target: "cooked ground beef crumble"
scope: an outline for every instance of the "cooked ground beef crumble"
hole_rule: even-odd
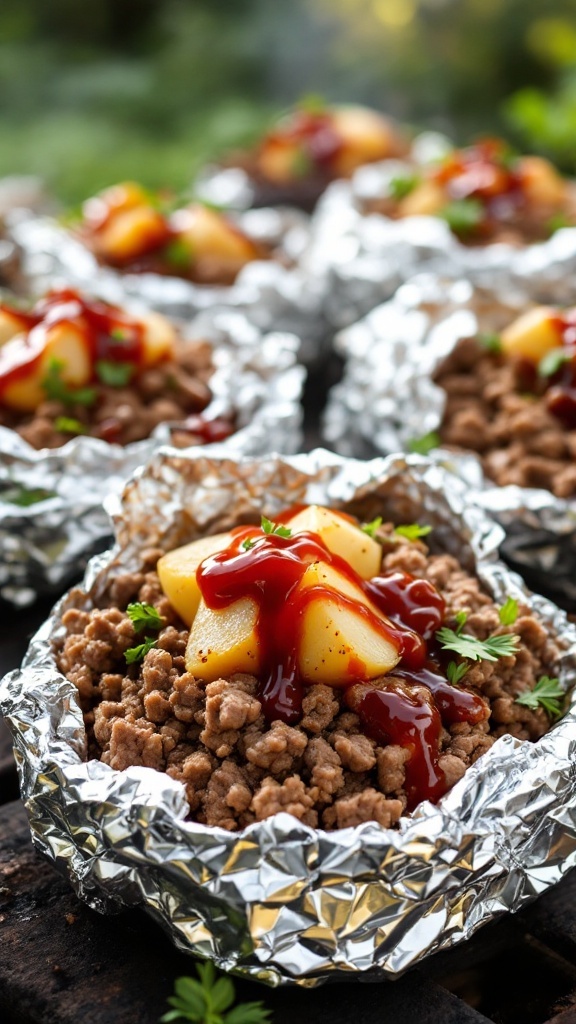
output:
[[[118,575],[97,608],[87,611],[73,605],[84,603],[82,591],[73,592],[62,621],[67,635],[56,644],[57,667],[77,686],[88,735],[88,754],[121,771],[131,765],[143,765],[164,771],[184,784],[193,820],[234,830],[284,810],[309,825],[333,830],[373,819],[385,827],[395,824],[406,808],[405,766],[409,751],[398,745],[380,746],[361,731],[358,716],[344,705],[341,691],[322,684],[307,687],[301,721],[292,727],[280,721],[266,722],[258,698],[258,680],[244,673],[205,684],[185,671],[184,657],[188,632],[162,592],[155,568],[161,550],[146,551],[141,572]],[[382,572],[401,569],[431,581],[446,599],[446,624],[453,626],[458,610],[467,610],[466,631],[482,639],[496,632],[515,632],[521,639],[517,653],[494,662],[473,662],[461,685],[482,696],[490,707],[490,718],[476,725],[454,724],[442,731],[440,765],[450,786],[503,734],[536,741],[551,725],[542,708],[535,711],[514,702],[518,694],[533,687],[540,675],[553,673],[559,649],[542,624],[523,606],[513,628],[501,626],[497,607],[476,578],[463,570],[457,560],[448,554],[430,554],[422,541],[411,542],[392,533],[389,525],[379,530],[384,552]],[[124,610],[131,600],[153,604],[165,620],[156,644],[140,664],[126,665],[123,652],[142,641]],[[381,680],[383,686],[394,678],[392,673]]]
[[[476,339],[461,339],[436,373],[435,382],[447,392],[447,404],[439,432],[443,445],[460,450],[471,450],[479,454],[487,476],[501,486],[510,485],[544,488],[563,498],[576,495],[576,429],[569,429],[546,408],[545,382],[530,380],[530,391],[524,378],[525,370],[521,363],[487,351]],[[541,393],[532,393],[533,388]]]
[[[0,405],[0,425],[14,430],[35,449],[60,447],[81,430],[62,431],[60,420],[69,419],[83,425],[85,434],[116,444],[125,445],[147,438],[161,422],[182,423],[189,415],[199,413],[209,404],[211,397],[208,381],[213,372],[212,347],[208,342],[177,342],[173,359],[137,373],[130,383],[122,388],[97,383],[97,399],[94,405],[73,404],[47,399],[32,413],[19,413]],[[178,447],[194,444],[194,437],[183,428],[173,432],[172,442]]]

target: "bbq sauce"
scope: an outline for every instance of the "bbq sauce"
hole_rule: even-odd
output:
[[[314,113],[299,109],[285,123],[280,125],[266,136],[263,147],[283,146],[287,143],[297,143],[304,158],[309,160],[312,166],[309,170],[330,174],[334,161],[343,149],[344,142],[333,126],[333,120],[329,112]],[[302,176],[295,168],[294,177]]]
[[[278,720],[294,725],[302,716],[302,701],[307,687],[298,674],[297,654],[303,615],[310,601],[323,589],[328,600],[334,600],[336,592],[329,587],[298,588],[308,566],[314,562],[326,562],[362,590],[370,602],[387,618],[383,621],[375,612],[340,593],[336,596],[339,603],[366,617],[397,649],[401,662],[374,686],[366,676],[366,668],[360,659],[350,656],[347,668],[352,680],[345,689],[345,701],[358,715],[366,733],[380,743],[400,744],[411,752],[406,765],[406,783],[410,809],[423,799],[437,800],[447,790],[446,781],[438,763],[443,723],[483,721],[489,712],[483,699],[451,685],[440,673],[440,665],[427,659],[427,641],[443,623],[444,600],[430,583],[399,571],[381,575],[367,582],[361,579],[344,559],[330,552],[319,536],[307,532],[284,538],[249,526],[235,529],[230,547],[204,560],[197,570],[197,582],[207,606],[218,610],[245,596],[255,600],[259,608],[257,630],[263,665],[260,694],[263,711],[268,721]],[[279,518],[288,521],[299,509],[290,509]]]
[[[136,368],[142,364],[144,347],[143,337],[144,329],[142,324],[134,320],[118,309],[96,300],[87,300],[73,289],[64,289],[51,293],[37,304],[31,312],[25,313],[0,305],[0,309],[20,318],[28,332],[25,338],[17,337],[7,342],[0,350],[0,397],[8,385],[28,377],[34,372],[43,357],[50,330],[60,324],[67,324],[75,328],[80,328],[89,354],[92,367],[92,379],[96,379],[96,363],[101,360],[133,364]]]

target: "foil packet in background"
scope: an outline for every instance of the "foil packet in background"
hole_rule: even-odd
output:
[[[437,217],[422,216],[393,220],[378,213],[364,213],[365,204],[382,196],[393,179],[405,177],[413,172],[413,165],[399,161],[385,161],[360,168],[350,181],[339,181],[330,186],[320,201],[311,222],[311,243],[300,261],[303,268],[326,280],[326,314],[328,322],[336,328],[346,327],[392,296],[398,287],[416,274],[426,272],[453,277],[465,277],[479,286],[503,290],[520,288],[538,302],[571,303],[576,297],[576,228],[559,229],[548,241],[517,247],[502,243],[468,247],[458,241],[444,221]]]
[[[88,558],[108,544],[113,529],[102,502],[108,493],[120,491],[127,478],[161,446],[170,442],[172,424],[161,424],[148,439],[121,447],[90,437],[76,437],[58,449],[35,450],[14,431],[0,427],[0,597],[19,606],[29,604],[39,595],[59,591],[84,570]],[[205,450],[224,450],[232,456],[259,455],[275,450],[286,453],[297,452],[301,445],[302,408],[301,401],[305,371],[296,361],[299,342],[294,335],[278,332],[262,333],[241,314],[232,310],[203,314],[183,332],[185,337],[211,341],[215,370],[209,382],[213,398],[203,413],[203,419],[234,418],[238,430],[220,445],[203,446]]]
[[[183,279],[151,273],[125,273],[103,266],[80,240],[53,219],[16,216],[10,222],[10,235],[22,252],[22,268],[30,292],[38,294],[52,287],[67,285],[96,291],[106,301],[119,306],[132,298],[168,316],[188,321],[201,312],[230,309],[242,312],[263,332],[284,331],[296,334],[300,341],[298,359],[306,365],[313,365],[322,359],[329,340],[324,314],[324,279],[302,274],[297,262],[309,239],[309,218],[295,210],[264,208],[232,215],[240,228],[256,241],[277,248],[279,259],[251,261],[241,270],[234,284],[229,286],[201,285]]]
[[[432,275],[419,275],[400,288],[394,297],[336,336],[335,348],[346,360],[343,380],[331,390],[324,418],[323,435],[329,445],[342,454],[366,457],[406,450],[412,441],[438,429],[445,410],[446,394],[433,380],[437,368],[461,338],[498,332],[531,304],[531,297],[517,288],[506,293],[473,286],[468,280],[450,280]],[[506,535],[502,550],[507,560],[529,578],[530,585],[576,610],[576,499],[559,499],[546,490],[513,486],[499,487],[483,476],[479,459],[474,454],[458,455],[440,450],[432,456],[461,476],[469,486],[469,498],[488,511],[505,527]]]
[[[70,879],[79,896],[101,912],[139,905],[164,927],[179,948],[213,960],[221,967],[273,985],[296,983],[307,987],[335,978],[376,980],[396,975],[429,954],[463,941],[483,924],[517,909],[558,881],[576,862],[576,695],[572,695],[567,713],[535,744],[502,736],[437,805],[425,801],[393,831],[371,822],[331,833],[310,828],[284,812],[235,833],[186,821],[187,805],[181,783],[149,768],[133,767],[119,773],[100,761],[84,761],[85,733],[74,687],[56,670],[50,642],[62,634],[61,616],[69,604],[88,608],[118,571],[139,568],[141,549],[151,546],[173,547],[208,533],[217,533],[262,512],[272,518],[284,506],[300,502],[321,502],[361,515],[379,513],[386,519],[430,523],[432,550],[450,552],[479,577],[498,602],[512,595],[529,604],[564,647],[555,672],[567,691],[576,679],[576,630],[550,602],[527,593],[520,579],[497,561],[496,551],[503,532],[483,511],[468,504],[466,486],[434,463],[415,456],[355,462],[321,450],[299,457],[233,461],[195,451],[162,451],[126,487],[121,502],[114,500],[117,545],[110,554],[99,556],[89,568],[82,590],[61,601],[31,644],[22,669],[7,676],[0,687],[0,708],[11,728],[34,842]]]

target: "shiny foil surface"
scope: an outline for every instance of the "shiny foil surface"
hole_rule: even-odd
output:
[[[360,168],[350,181],[339,181],[329,187],[320,201],[312,219],[310,244],[302,259],[302,265],[317,275],[326,277],[326,314],[330,323],[337,328],[348,326],[390,297],[401,284],[419,272],[466,278],[479,286],[521,289],[539,302],[564,303],[573,300],[576,265],[576,228],[565,228],[556,232],[548,241],[517,247],[502,243],[465,247],[452,233],[445,222],[438,217],[422,216],[393,220],[378,213],[363,213],[363,203],[381,196],[386,183],[413,173],[410,163],[390,160]]]
[[[429,954],[464,940],[483,924],[518,908],[553,885],[576,863],[576,697],[572,694],[567,712],[536,744],[502,736],[436,806],[425,801],[393,831],[371,822],[331,833],[312,829],[284,812],[236,833],[186,821],[187,806],[181,784],[150,768],[132,767],[121,773],[98,761],[84,762],[85,732],[74,688],[56,669],[49,642],[61,634],[61,614],[72,604],[87,609],[119,567],[138,569],[140,550],[160,542],[168,548],[225,529],[256,512],[273,517],[282,507],[297,502],[323,502],[362,516],[431,523],[431,549],[452,552],[470,571],[474,569],[498,602],[511,595],[526,601],[558,636],[563,652],[554,671],[567,691],[576,680],[576,630],[553,604],[527,593],[520,579],[498,562],[495,554],[503,532],[483,511],[468,504],[466,485],[437,465],[416,455],[357,462],[320,450],[304,456],[234,461],[190,450],[182,454],[165,449],[134,477],[114,504],[117,544],[113,551],[93,560],[82,588],[63,599],[33,640],[22,669],[9,674],[0,685],[0,707],[13,733],[22,788],[35,844],[68,875],[78,895],[101,912],[141,905],[167,930],[179,948],[214,960],[220,967],[275,985],[294,983],[309,987],[332,978],[376,980],[396,975]]]
[[[347,360],[342,381],[330,392],[324,419],[324,438],[341,454],[366,457],[406,450],[411,441],[438,429],[444,414],[446,394],[432,379],[440,364],[461,338],[499,331],[531,304],[531,297],[519,289],[504,290],[475,287],[467,280],[452,280],[422,273],[400,288],[394,297],[336,336],[335,349]],[[499,487],[483,476],[479,458],[475,454],[457,455],[440,449],[431,454],[433,459],[449,466],[467,481],[469,498],[491,513],[506,529],[505,553],[519,569],[537,572],[532,585],[576,605],[576,499],[559,499],[547,490],[513,486]]]
[[[93,437],[75,437],[58,449],[35,450],[14,431],[0,427],[0,597],[21,606],[30,603],[39,594],[59,591],[84,570],[88,557],[106,544],[112,533],[111,523],[102,503],[107,494],[119,491],[132,472],[160,447],[170,442],[170,426],[162,423],[148,439],[124,446],[113,445]],[[234,416],[239,429],[223,443],[223,449],[233,455],[260,455],[274,449],[288,454],[297,451],[301,443],[301,400],[305,371],[296,361],[299,342],[294,335],[278,332],[263,333],[236,310],[203,313],[183,331],[186,337],[212,341],[215,370],[209,382],[213,397],[203,416],[209,419]],[[22,508],[29,495],[33,502]]]
[[[300,339],[299,360],[309,365],[321,358],[329,340],[323,309],[325,277],[305,275],[298,267],[298,258],[309,242],[309,218],[296,210],[264,208],[229,215],[248,236],[277,250],[277,259],[251,261],[243,267],[234,284],[229,286],[201,285],[180,278],[148,273],[123,273],[99,264],[96,258],[84,244],[55,220],[48,218],[15,216],[11,223],[11,236],[21,249],[23,269],[30,291],[37,294],[51,287],[66,284],[95,291],[110,303],[121,305],[127,300],[135,299],[168,316],[189,320],[200,312],[230,308],[242,312],[261,330],[294,332]]]

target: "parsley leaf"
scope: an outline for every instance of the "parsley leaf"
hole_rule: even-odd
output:
[[[163,256],[169,264],[177,268],[183,269],[191,267],[194,261],[194,257],[191,245],[184,239],[180,237],[174,237],[165,247],[163,251]]]
[[[55,400],[67,405],[80,404],[88,407],[93,405],[97,397],[96,389],[92,387],[74,388],[69,387],[62,379],[62,371],[65,366],[63,360],[51,359],[48,366],[46,375],[40,384],[49,399]]]
[[[550,377],[557,373],[565,363],[571,360],[571,356],[564,348],[558,348],[550,351],[542,357],[538,364],[538,374],[542,377]]]
[[[150,650],[156,646],[157,638],[150,637],[146,636],[143,643],[134,647],[130,648],[125,651],[125,659],[127,664],[130,664],[142,661],[148,652]]]
[[[121,344],[128,342],[130,339],[128,331],[124,328],[120,327],[115,327],[110,330],[110,339],[115,342]]]
[[[173,1008],[160,1018],[161,1024],[169,1024],[173,1021],[185,1020],[201,1024],[269,1024],[270,1012],[261,1001],[242,1003],[230,1010],[235,998],[235,988],[231,979],[223,975],[217,977],[215,969],[211,962],[196,965],[197,978],[185,977],[178,978],[174,983],[175,995],[168,998],[168,1002]]]
[[[446,673],[448,681],[454,685],[458,684],[463,677],[467,673],[469,666],[465,661],[458,664],[454,661],[450,661],[447,666]]]
[[[455,620],[457,625],[456,630],[457,635],[461,634],[463,627],[466,622],[467,618],[467,613],[461,609],[455,616]]]
[[[456,234],[465,236],[474,232],[484,218],[484,207],[478,199],[470,198],[464,198],[451,201],[439,211],[439,216],[446,221],[451,230]]]
[[[77,419],[71,417],[61,416],[56,418],[54,425],[56,430],[65,433],[82,435],[87,433],[88,429],[86,425]]]
[[[480,345],[489,352],[496,354],[500,353],[502,350],[502,344],[500,335],[496,333],[478,333],[477,338]]]
[[[421,181],[417,175],[395,176],[388,182],[388,191],[391,198],[396,201],[399,201],[411,193]]]
[[[564,213],[557,213],[550,218],[547,223],[547,227],[550,235],[552,235],[557,231],[568,227],[572,227],[573,225],[569,218]]]
[[[164,619],[158,612],[154,606],[144,602],[133,602],[128,605],[126,611],[134,626],[135,632],[141,632],[145,630],[158,630],[163,627]]]
[[[294,155],[290,163],[290,171],[295,178],[303,178],[312,173],[314,166],[313,161],[306,151],[300,147],[294,153]]]
[[[4,501],[10,504],[25,508],[50,498],[56,497],[56,493],[40,488],[27,488],[22,485],[17,484],[0,493],[0,500]]]
[[[306,113],[319,115],[327,112],[327,104],[325,99],[321,94],[315,93],[309,93],[300,98],[298,102],[298,108]]]
[[[432,431],[419,438],[412,439],[408,444],[408,448],[410,452],[415,454],[426,455],[432,450],[440,445],[441,441],[439,434],[435,431]]]
[[[440,641],[442,648],[454,651],[462,657],[474,661],[484,660],[495,661],[502,657],[514,654],[518,648],[519,637],[512,634],[505,634],[488,637],[485,641],[467,634],[455,631],[446,626],[436,632],[436,638]]]
[[[276,535],[285,538],[292,537],[292,531],[288,528],[282,525],[278,525],[271,521],[264,516],[261,516],[261,527],[266,535]]]
[[[245,538],[242,543],[241,546],[243,550],[248,551],[252,549],[255,545],[255,540],[251,538]]]
[[[562,712],[565,694],[557,678],[551,678],[543,675],[537,682],[532,691],[528,691],[516,697],[515,702],[534,710],[541,706],[551,718],[558,717]]]
[[[134,364],[130,362],[118,362],[104,359],[97,361],[95,367],[97,375],[101,382],[106,385],[112,387],[124,387],[131,379],[135,370]]]
[[[375,534],[382,524],[382,516],[378,516],[369,523],[366,523],[361,526],[361,530],[370,537],[374,538]]]
[[[519,610],[518,607],[518,601],[512,597],[508,597],[506,601],[499,609],[499,618],[502,625],[511,625],[515,623],[518,617]]]
[[[411,541],[414,541],[429,534],[433,528],[429,525],[420,526],[419,524],[414,523],[412,524],[400,525],[395,527],[394,531],[397,535],[402,536]]]

